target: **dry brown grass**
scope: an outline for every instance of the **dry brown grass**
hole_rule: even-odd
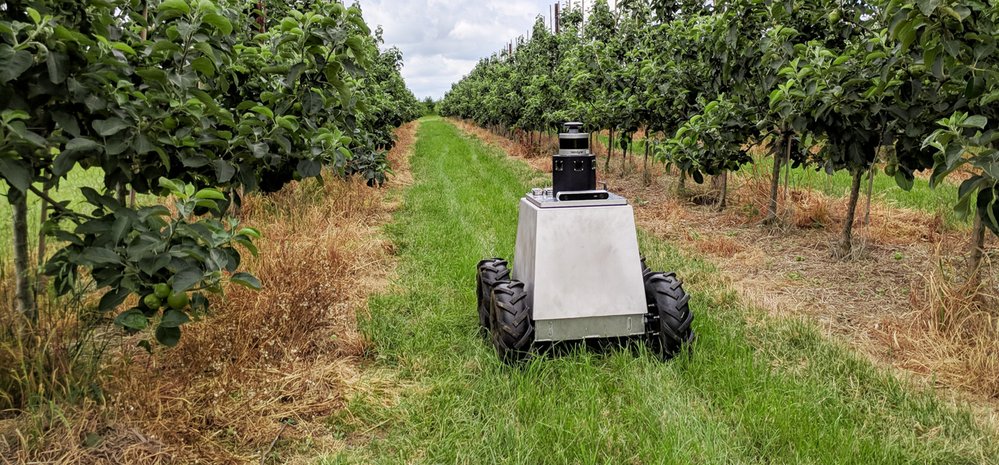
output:
[[[700,239],[695,242],[695,248],[699,251],[710,255],[727,256],[732,256],[744,250],[742,246],[732,239],[725,236],[711,236],[711,237]]]
[[[650,165],[651,182],[644,181],[641,154],[631,158],[622,170],[620,153],[616,153],[609,172],[598,172],[610,189],[630,199],[636,208],[636,221],[642,228],[716,264],[730,285],[746,300],[773,315],[799,317],[803,314],[819,324],[827,333],[845,341],[877,361],[935,381],[959,397],[971,400],[993,417],[999,412],[998,394],[995,387],[999,373],[999,330],[995,310],[999,305],[982,290],[943,286],[934,257],[939,243],[952,245],[942,256],[951,261],[965,250],[967,232],[947,230],[940,215],[894,207],[875,200],[871,205],[870,224],[864,224],[864,199],[859,206],[854,231],[857,253],[851,261],[832,259],[829,246],[838,239],[848,201],[803,188],[779,188],[778,224],[761,226],[769,199],[769,176],[730,176],[729,208],[719,213],[713,205],[698,205],[692,198],[713,198],[709,182],[702,186],[688,180],[679,196],[677,177],[660,164]],[[999,269],[990,265],[984,272],[994,294],[999,278]],[[947,302],[946,329],[931,321],[943,302]],[[976,295],[973,305],[955,295]],[[752,148],[757,154],[769,150],[764,143]],[[537,168],[548,165],[536,159],[526,161]],[[593,150],[604,159],[606,148]],[[991,255],[999,253],[995,246],[989,247]],[[482,137],[491,143],[497,136]],[[505,148],[511,141],[496,144]],[[936,301],[932,310],[925,306]],[[991,314],[982,313],[991,306]]]
[[[367,188],[360,180],[340,181],[331,176],[321,185],[313,180],[294,184],[271,196],[247,198],[243,221],[261,229],[260,256],[243,264],[264,282],[264,290],[255,292],[239,286],[227,286],[225,298],[214,301],[211,315],[186,327],[180,346],[148,355],[126,339],[104,360],[104,402],[60,407],[58,411],[20,415],[0,422],[0,457],[13,462],[78,463],[257,463],[275,443],[271,458],[281,462],[295,459],[296,445],[308,438],[310,454],[335,451],[346,443],[333,437],[323,421],[343,405],[347,396],[359,393],[392,402],[399,388],[397,380],[362,367],[369,346],[356,327],[356,314],[365,310],[366,295],[384,285],[393,265],[388,243],[379,237],[392,205],[384,201],[386,191]],[[390,155],[396,174],[392,183],[410,180],[406,158],[416,131],[412,124],[399,130],[400,143]],[[88,436],[97,444],[85,445]]]
[[[999,278],[994,274],[983,274],[979,280],[965,280],[965,264],[954,263],[939,245],[933,257],[934,267],[913,278],[913,289],[909,298],[911,310],[897,322],[884,328],[884,341],[897,351],[896,357],[909,370],[932,375],[943,385],[954,386],[999,400],[999,284]]]

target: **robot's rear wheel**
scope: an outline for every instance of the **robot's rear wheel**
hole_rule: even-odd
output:
[[[480,328],[484,334],[489,334],[491,327],[491,322],[492,292],[494,287],[502,282],[509,281],[510,275],[507,261],[499,258],[493,258],[480,261],[477,266],[477,289],[478,311]]]

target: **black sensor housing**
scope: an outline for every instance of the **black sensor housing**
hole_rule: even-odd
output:
[[[553,195],[559,199],[559,192],[591,191],[596,190],[596,157],[589,151],[589,134],[582,131],[583,124],[578,122],[563,123],[563,132],[559,134],[559,153],[553,156]]]

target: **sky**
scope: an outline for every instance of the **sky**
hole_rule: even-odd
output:
[[[366,22],[373,28],[382,25],[386,47],[396,46],[403,52],[404,62],[402,74],[408,86],[418,98],[432,97],[439,100],[453,84],[471,71],[479,59],[498,51],[512,40],[527,34],[533,25],[537,16],[543,13],[547,24],[550,8],[557,0],[370,0],[359,0]]]

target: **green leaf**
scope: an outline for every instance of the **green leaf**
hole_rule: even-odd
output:
[[[30,120],[30,115],[26,112],[22,110],[17,110],[7,109],[2,112],[2,121],[8,123],[12,121],[19,120]],[[55,115],[52,116],[55,117]]]
[[[218,183],[226,183],[230,181],[236,173],[235,167],[230,163],[225,160],[213,160],[211,163],[215,170]]]
[[[137,55],[136,51],[132,47],[125,43],[121,42],[115,42],[110,46],[114,49],[133,56]]]
[[[303,177],[316,177],[321,174],[322,166],[320,162],[313,160],[305,159],[298,162],[297,166],[297,170],[299,174]]]
[[[273,119],[274,115],[271,109],[261,105],[257,105],[253,107],[252,106],[251,111],[266,116],[270,119]]]
[[[135,330],[140,330],[145,329],[148,325],[148,319],[139,309],[130,309],[118,315],[115,320],[115,324]]]
[[[129,127],[129,126],[124,120],[115,117],[103,120],[97,120],[93,121],[92,125],[99,135],[107,137],[107,136],[111,136]]]
[[[136,153],[140,155],[156,151],[156,147],[144,133],[138,133],[134,139],[132,146]]]
[[[221,192],[215,189],[210,188],[206,188],[201,190],[196,193],[194,197],[198,199],[223,200],[226,199],[225,195]]]
[[[941,3],[941,0],[917,0],[918,6],[922,13],[927,16],[931,16],[932,14]]]
[[[899,187],[906,191],[911,191],[914,184],[914,178],[907,177],[902,169],[898,169],[894,176],[896,182]]]
[[[160,326],[167,327],[178,327],[191,321],[189,316],[185,312],[174,309],[169,309],[164,315],[160,323]]]
[[[244,236],[238,236],[232,240],[237,243],[241,245],[245,248],[255,257],[257,257],[259,252],[256,246],[252,243],[250,239]]]
[[[104,294],[100,300],[98,305],[98,309],[103,312],[111,311],[120,306],[131,293],[130,291],[124,288],[119,287],[117,288],[113,288]]]
[[[159,325],[156,329],[155,334],[156,340],[161,344],[168,347],[174,347],[179,343],[181,335],[181,329],[178,327],[170,327]]]
[[[209,24],[216,28],[218,31],[224,35],[229,35],[233,32],[233,27],[230,21],[225,17],[217,13],[212,12],[207,14],[203,19],[204,22]]]
[[[174,181],[164,177],[160,177],[158,181],[160,187],[168,190],[172,194],[180,196],[185,191],[181,185]]]
[[[128,215],[122,214],[115,219],[112,228],[112,239],[114,244],[120,243],[131,226],[131,219]]]
[[[260,231],[254,228],[248,227],[244,227],[236,233],[259,239],[262,237]]]
[[[777,103],[778,103],[782,100],[784,95],[781,89],[776,89],[770,93],[769,105],[772,107]]]
[[[50,51],[46,59],[46,63],[50,81],[54,84],[62,84],[67,78],[67,73],[66,69],[69,63],[69,59],[65,54],[58,52]]]
[[[212,77],[215,73],[215,64],[208,58],[203,56],[196,59],[191,62],[191,67],[197,71],[201,74],[207,77]]]
[[[72,115],[58,111],[52,112],[52,120],[56,122],[63,131],[68,134],[75,137],[80,137],[80,125],[76,122],[76,118]]]
[[[965,119],[961,124],[962,127],[984,129],[988,123],[988,119],[984,116],[978,115],[973,115]]]
[[[86,262],[94,265],[113,264],[121,264],[121,259],[117,253],[109,249],[101,247],[89,247],[81,253],[80,258]]]
[[[23,121],[13,121],[7,125],[12,133],[24,140],[38,147],[45,147],[47,143],[46,139],[28,128]]]
[[[916,30],[911,23],[906,23],[896,31],[896,36],[900,39],[901,43],[902,50],[908,50],[909,46],[915,41],[917,34]]]
[[[254,290],[262,290],[262,285],[258,278],[248,273],[240,272],[236,273],[230,278],[231,282],[247,287]]]
[[[23,50],[15,51],[7,44],[2,44],[0,47],[0,84],[4,84],[18,78],[34,64],[34,56],[29,52]]]
[[[83,156],[98,152],[101,146],[90,139],[77,137],[71,140],[67,143],[65,149],[55,158],[52,168],[53,173],[57,176],[62,176],[68,174],[73,168],[78,160]]]
[[[197,207],[205,208],[215,212],[220,212],[220,208],[216,202],[212,200],[201,199],[194,202]]]
[[[136,346],[144,349],[147,353],[152,354],[153,352],[152,346],[150,342],[147,340],[140,340],[136,345]]]
[[[173,279],[173,292],[178,293],[187,291],[203,280],[204,274],[202,270],[195,268],[189,268],[176,274]]]
[[[299,129],[299,125],[296,120],[294,116],[282,116],[275,119],[279,126],[290,131],[296,131]]]
[[[183,0],[164,0],[158,5],[157,11],[162,13],[189,14],[191,10],[188,4]]]
[[[37,24],[41,23],[41,16],[37,10],[33,8],[29,7],[26,10],[29,16],[35,24]]]
[[[143,79],[147,84],[154,83],[167,83],[167,76],[166,72],[161,69],[157,68],[143,68],[136,70],[136,74],[143,78]]]
[[[349,47],[356,57],[364,57],[364,49],[363,45],[364,43],[360,36],[355,35],[348,38],[346,41],[347,46]]]
[[[7,181],[9,185],[22,192],[28,192],[33,180],[32,172],[26,164],[19,160],[4,158],[0,158],[0,176]]]

